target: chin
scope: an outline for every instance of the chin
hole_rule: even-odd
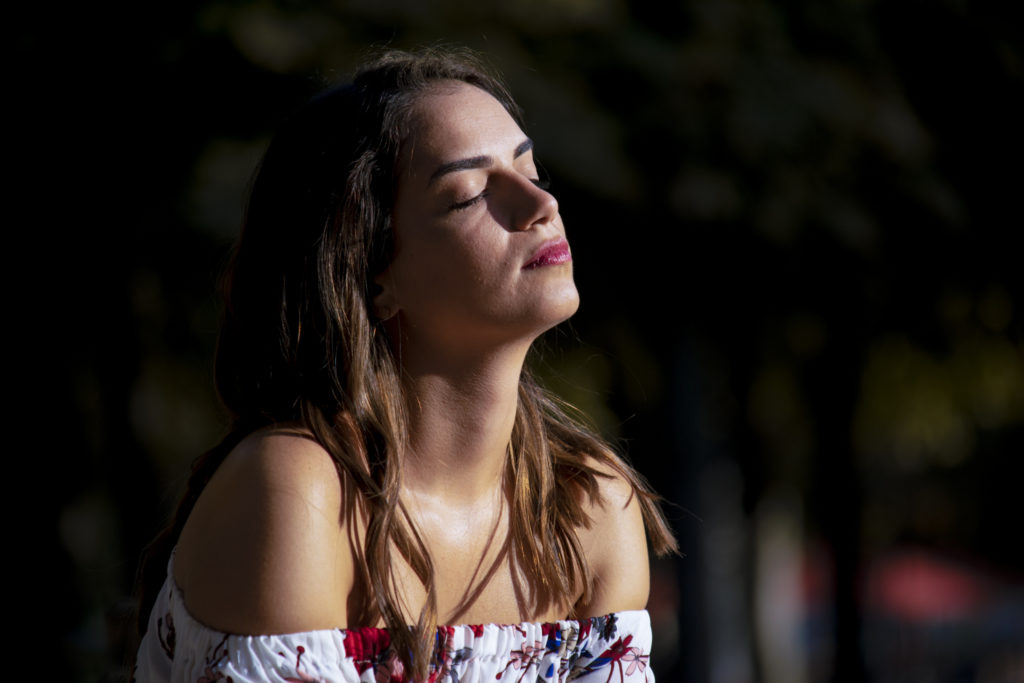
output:
[[[566,320],[573,316],[578,311],[580,304],[580,298],[577,292],[571,299],[566,302],[565,314],[561,321]]]
[[[545,316],[549,322],[544,329],[549,329],[569,319],[578,311],[580,300],[576,287],[574,286],[564,292],[558,297],[550,301],[549,313]]]

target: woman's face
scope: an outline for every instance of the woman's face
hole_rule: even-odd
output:
[[[497,100],[483,90],[461,82],[442,82],[422,96],[413,112],[411,133],[400,151],[393,220],[395,253],[392,263],[377,279],[383,290],[376,300],[378,307],[398,314],[403,339],[419,340],[451,350],[533,339],[543,331],[573,315],[578,306],[578,294],[573,281],[571,260],[555,198],[540,187],[531,142]]]

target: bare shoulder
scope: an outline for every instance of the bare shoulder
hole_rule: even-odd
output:
[[[584,500],[584,507],[591,520],[590,528],[580,529],[578,533],[592,573],[593,582],[589,601],[576,605],[576,613],[581,616],[596,616],[612,612],[646,608],[649,591],[649,574],[647,542],[639,500],[630,482],[609,465],[592,458],[587,464],[606,476],[599,478],[599,489],[604,503]]]
[[[285,633],[346,626],[346,600],[352,584],[353,560],[344,524],[342,485],[332,458],[318,443],[293,430],[267,429],[253,433],[241,441],[220,466],[198,500],[181,535],[175,554],[175,578],[182,590],[187,608],[198,620],[220,631],[247,634]]]

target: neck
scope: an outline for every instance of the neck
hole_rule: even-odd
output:
[[[432,353],[428,359],[404,356],[402,362],[405,384],[409,399],[410,449],[403,471],[403,489],[415,499],[451,505],[472,505],[491,499],[501,486],[508,448],[517,410],[519,381],[529,344],[519,344],[476,355],[473,362],[467,362],[465,356],[454,358]]]

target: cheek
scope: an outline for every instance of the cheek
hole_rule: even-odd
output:
[[[459,302],[467,303],[478,298],[500,293],[507,284],[511,265],[505,261],[507,253],[499,240],[482,238],[484,231],[460,231],[455,233],[437,229],[407,236],[400,246],[391,270],[399,298],[409,306],[421,309],[435,309],[446,306],[460,306]]]
[[[508,253],[506,247],[493,227],[489,230],[477,230],[459,240],[452,241],[445,245],[453,276],[461,272],[470,280],[480,285],[485,285],[490,282],[502,282],[507,274],[508,265],[505,261]]]
[[[418,266],[440,281],[469,281],[482,283],[503,277],[508,268],[508,246],[501,231],[488,221],[475,221],[470,224],[430,226],[411,237],[409,255]]]

